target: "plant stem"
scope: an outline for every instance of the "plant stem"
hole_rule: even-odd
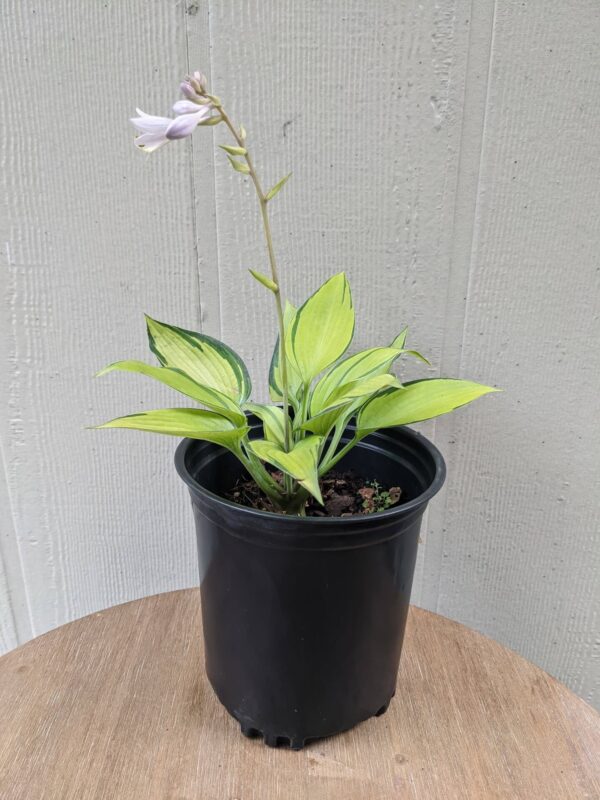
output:
[[[356,435],[335,455],[329,461],[325,460],[319,468],[319,476],[323,475],[339,462],[361,439]]]
[[[345,425],[336,425],[333,434],[332,439],[324,457],[323,462],[328,463],[330,459],[334,456],[342,436],[345,429]]]
[[[298,428],[301,436],[304,437],[306,433],[301,429],[301,425],[305,423],[308,419],[309,405],[310,384],[304,383],[302,390],[302,395],[299,413],[300,418]]]
[[[282,396],[284,415],[284,450],[289,451],[292,445],[291,428],[291,422],[289,414],[289,396],[285,334],[283,305],[269,219],[267,209],[267,200],[262,188],[250,155],[247,150],[245,142],[241,137],[222,107],[219,110],[223,121],[229,129],[238,145],[246,151],[244,156],[258,197],[266,242],[272,279],[277,288],[273,293],[275,297],[279,332],[279,355],[282,389]]]
[[[246,453],[241,446],[234,451],[236,455],[253,478],[262,491],[278,506],[282,506],[282,501],[283,497],[281,488],[277,482],[273,479],[259,459],[250,450],[246,448]]]

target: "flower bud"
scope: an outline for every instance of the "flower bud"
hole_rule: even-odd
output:
[[[193,76],[200,85],[203,91],[205,91],[207,87],[207,79],[205,75],[199,71],[195,71]]]
[[[177,116],[182,114],[197,113],[200,109],[198,104],[192,101],[188,100],[178,100],[173,106],[173,110]]]
[[[199,71],[195,71],[192,76],[187,76],[186,79],[198,95],[202,95],[206,94],[207,84],[207,79],[205,75]]]
[[[196,92],[189,82],[185,81],[180,84],[180,89],[183,95],[189,100],[193,102],[197,102],[197,94]]]

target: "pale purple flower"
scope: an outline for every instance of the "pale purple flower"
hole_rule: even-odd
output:
[[[139,109],[136,109],[138,116],[131,119],[132,124],[140,133],[135,140],[135,145],[148,152],[152,152],[171,140],[184,138],[192,134],[197,125],[210,118],[213,106],[206,94],[207,79],[201,72],[195,71],[192,76],[187,76],[185,81],[180,84],[180,89],[187,99],[176,102],[173,107],[176,117],[174,119],[149,115]]]
[[[137,108],[136,111],[138,116],[130,120],[134,126],[141,134],[136,137],[135,142],[136,146],[148,152],[153,152],[163,145],[167,143],[168,139],[166,133],[173,120],[169,118],[149,115]]]
[[[198,104],[189,100],[181,100],[176,102],[173,106],[173,110],[177,116],[184,114],[197,113],[200,109]]]
[[[199,124],[210,117],[211,113],[211,108],[207,106],[202,106],[193,113],[187,111],[182,113],[173,120],[166,130],[165,135],[168,140],[184,138],[190,135]]]
[[[198,95],[195,90],[188,81],[185,81],[180,84],[180,89],[182,93],[187,99],[191,101],[195,101]]]
[[[184,138],[190,135],[199,124],[210,117],[211,108],[207,106],[198,107],[197,105],[189,104],[194,105],[194,109],[179,110],[179,115],[174,119],[149,115],[139,109],[135,109],[139,116],[131,119],[132,124],[141,134],[135,138],[135,145],[147,152],[153,152],[171,140]]]

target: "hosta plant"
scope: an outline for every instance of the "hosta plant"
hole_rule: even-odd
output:
[[[256,190],[266,242],[269,275],[250,269],[252,276],[273,296],[279,332],[270,364],[269,385],[271,404],[252,402],[249,373],[241,357],[225,344],[205,334],[146,318],[150,348],[158,360],[158,366],[136,361],[120,361],[105,368],[100,374],[117,370],[141,373],[162,382],[193,401],[193,407],[154,410],[120,417],[98,427],[105,428],[127,428],[210,441],[232,451],[276,509],[284,513],[303,515],[309,494],[322,503],[319,480],[362,439],[378,429],[414,423],[444,414],[496,389],[466,380],[433,378],[401,383],[392,371],[397,360],[406,355],[428,363],[417,351],[406,348],[407,329],[402,329],[391,343],[347,355],[354,334],[355,316],[350,287],[343,271],[332,276],[298,308],[283,299],[271,233],[268,206],[289,179],[289,174],[268,190],[263,189],[252,159],[244,126],[234,125],[218,97],[208,92],[205,77],[197,71],[180,85],[184,98],[174,105],[175,118],[155,117],[140,111],[132,121],[139,133],[134,142],[138,148],[151,153],[172,140],[186,138],[199,126],[219,126],[227,130],[233,143],[221,144],[233,169],[251,180]],[[248,413],[261,419],[263,434],[261,438],[249,438]],[[341,444],[349,422],[354,421],[350,440]]]

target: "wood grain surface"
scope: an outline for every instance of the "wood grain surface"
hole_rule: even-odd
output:
[[[372,719],[341,735],[313,743],[300,752],[270,749],[259,740],[247,740],[214,695],[204,675],[198,590],[188,590],[155,596],[100,612],[44,635],[0,659],[0,797],[4,800],[333,800],[461,800],[491,798],[518,800],[575,800],[600,797],[600,718],[596,712],[554,679],[509,650],[463,626],[427,611],[411,608],[396,695],[384,717]]]

